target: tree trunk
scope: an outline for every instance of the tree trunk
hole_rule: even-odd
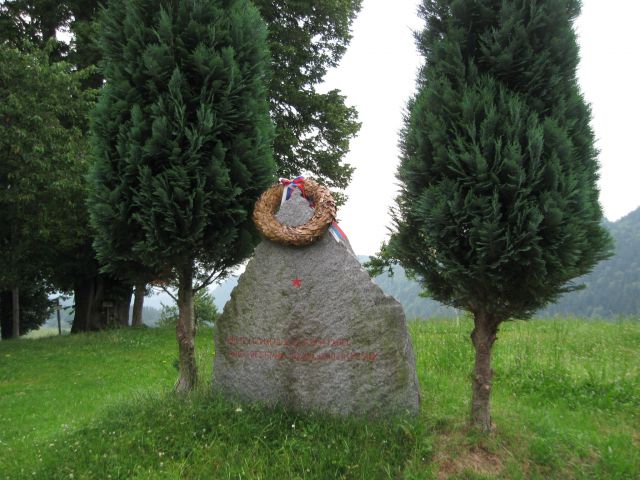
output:
[[[12,295],[11,291],[2,291],[0,294],[0,336],[2,340],[7,340],[11,338],[13,330],[12,319],[11,307],[12,301]]]
[[[130,288],[128,296],[118,298],[115,302],[115,307],[113,311],[112,326],[119,327],[129,327],[129,320],[131,309],[131,301],[132,291]]]
[[[57,323],[59,335],[62,335],[61,322],[61,307],[59,297],[57,300],[56,308],[55,306],[56,311]]]
[[[179,378],[174,389],[178,392],[184,392],[192,390],[195,386],[197,382],[197,369],[195,355],[195,331],[194,312],[192,279],[193,271],[193,266],[189,263],[180,270],[179,275],[178,307],[179,313],[176,327],[176,331],[179,350]]]
[[[131,287],[105,274],[98,274],[93,277],[80,280],[74,287],[75,314],[71,333],[100,330],[112,327],[128,326],[131,291]]]
[[[20,335],[20,313],[19,292],[19,288],[15,287],[12,290],[12,318],[13,322],[12,338],[18,339]]]
[[[78,333],[92,330],[90,321],[92,306],[94,302],[95,292],[95,284],[94,279],[87,279],[87,280],[79,282],[74,285],[74,298],[75,308],[74,319],[72,324],[71,333]]]
[[[475,366],[472,381],[472,392],[471,421],[472,425],[484,432],[488,432],[492,430],[492,425],[490,411],[490,402],[493,372],[491,368],[491,350],[496,338],[498,323],[489,316],[484,313],[474,313],[474,328],[471,337],[475,350]]]
[[[143,325],[142,316],[143,310],[146,285],[144,282],[139,282],[135,284],[134,298],[134,302],[133,309],[131,327],[140,327]]]

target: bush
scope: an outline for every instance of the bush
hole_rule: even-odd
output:
[[[204,289],[197,291],[194,297],[195,324],[211,326],[218,317],[219,313],[215,304],[213,295]],[[178,319],[178,308],[176,304],[168,305],[162,304],[158,326],[162,328],[175,327]]]

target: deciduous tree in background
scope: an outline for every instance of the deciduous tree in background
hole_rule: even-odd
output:
[[[62,214],[84,193],[80,180],[82,173],[86,171],[85,145],[81,130],[77,127],[79,120],[85,118],[92,100],[80,87],[81,73],[72,71],[71,66],[63,62],[51,63],[47,51],[41,50],[26,53],[5,44],[0,44],[0,214],[3,224],[0,234],[0,292],[12,291],[13,335],[17,337],[21,329],[19,323],[20,288],[34,291],[35,284],[42,286],[53,278],[59,250],[74,247],[76,238],[67,232],[69,217]]]
[[[215,304],[213,295],[209,293],[206,289],[202,289],[194,294],[194,320],[196,327],[204,325],[213,325],[217,318],[219,313]],[[158,322],[159,327],[175,327],[179,318],[179,313],[177,305],[168,304],[170,305],[161,304],[160,318]],[[170,292],[173,299],[177,300],[174,295]]]
[[[272,75],[269,88],[271,114],[276,126],[274,150],[279,175],[290,178],[302,173],[308,173],[331,188],[345,189],[350,181],[354,169],[344,162],[344,158],[349,149],[349,142],[360,129],[355,108],[346,106],[344,96],[336,89],[321,94],[316,87],[322,83],[328,70],[336,66],[344,54],[351,38],[350,27],[362,5],[362,0],[326,0],[320,1],[254,0],[269,27],[268,41],[272,57]],[[337,199],[344,201],[343,197],[338,194]]]
[[[22,265],[23,269],[32,269],[41,277],[45,275],[51,288],[63,291],[73,291],[75,304],[72,333],[128,324],[131,284],[108,274],[100,273],[93,248],[86,207],[86,176],[89,163],[86,134],[88,130],[88,107],[83,114],[73,119],[73,126],[81,136],[76,144],[82,144],[82,150],[76,157],[76,168],[68,168],[63,171],[70,199],[51,212],[63,226],[55,251],[47,254],[49,259],[55,259],[55,268],[47,272],[42,271],[42,266],[35,261],[43,250],[31,251]],[[37,50],[45,52],[50,62],[67,61],[84,73],[78,79],[84,88],[102,86],[102,77],[91,69],[97,60],[93,41],[94,17],[97,10],[97,1],[81,0],[70,0],[63,2],[48,0],[7,0],[0,5],[0,42],[16,47],[24,54],[30,54]],[[74,38],[71,46],[56,39],[56,32],[67,27],[71,28]],[[51,164],[51,171],[58,171],[56,165]],[[107,304],[112,305],[108,310],[103,307]]]
[[[42,50],[50,43],[47,53],[51,61],[59,60],[68,53],[67,44],[56,40],[56,31],[62,27],[67,26],[71,14],[68,3],[55,0],[5,0],[0,3],[0,41],[6,42],[11,46],[22,51],[37,49]]]
[[[89,201],[92,224],[96,233],[94,245],[101,263],[110,271],[130,271],[138,264],[166,279],[179,278],[177,337],[179,346],[180,376],[176,386],[177,391],[191,390],[197,381],[194,345],[193,277],[198,268],[205,271],[223,273],[249,256],[258,238],[250,216],[256,197],[273,181],[274,167],[271,150],[273,128],[269,118],[265,82],[268,64],[265,26],[257,10],[246,0],[199,0],[168,2],[157,0],[112,0],[101,17],[99,42],[103,57],[102,72],[108,82],[101,92],[92,125],[95,157]]]
[[[471,418],[474,425],[486,431],[491,429],[490,400],[492,382],[491,351],[500,323],[513,318],[525,319],[563,293],[577,288],[570,282],[609,255],[610,238],[601,225],[602,216],[597,187],[598,167],[589,109],[579,91],[576,76],[578,49],[572,23],[579,13],[580,3],[574,0],[496,2],[492,0],[424,0],[421,11],[427,27],[418,37],[418,45],[426,60],[418,79],[418,92],[409,103],[402,139],[402,157],[397,175],[402,185],[394,215],[395,231],[381,252],[383,263],[395,259],[419,279],[430,296],[446,304],[472,312],[475,324],[471,337],[476,353],[472,382]]]

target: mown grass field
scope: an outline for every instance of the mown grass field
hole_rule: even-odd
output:
[[[466,428],[470,394],[469,377],[473,357],[469,321],[412,322],[410,326],[415,348],[422,395],[422,411],[419,419],[378,422],[301,414],[229,403],[209,393],[213,350],[211,330],[200,330],[197,345],[202,382],[200,390],[187,397],[173,396],[176,350],[174,331],[158,329],[122,330],[93,334],[0,342],[0,478],[77,479],[442,479],[636,479],[640,478],[640,321],[609,323],[566,319],[553,321],[514,322],[504,325],[495,346],[493,412],[496,431],[487,437]]]

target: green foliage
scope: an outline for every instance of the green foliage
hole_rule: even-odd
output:
[[[21,50],[29,50],[34,47],[41,49],[49,48],[51,60],[65,59],[80,69],[96,66],[100,57],[93,38],[96,34],[94,20],[98,10],[99,1],[95,0],[5,0],[0,4],[0,42],[5,42]],[[82,82],[86,86],[97,88],[102,85],[101,79],[95,71]],[[57,39],[57,31],[69,29],[73,36],[71,44]]]
[[[269,89],[271,114],[276,126],[274,149],[279,175],[286,177],[293,177],[303,172],[309,172],[315,178],[333,188],[344,189],[350,181],[353,169],[342,160],[348,151],[350,139],[356,135],[360,127],[355,109],[344,104],[344,96],[336,89],[322,94],[316,88],[322,82],[328,69],[336,66],[342,57],[351,38],[350,26],[361,6],[362,0],[285,1],[255,0],[256,5],[269,26],[268,40],[272,57],[272,76]]]
[[[576,76],[578,49],[571,23],[579,12],[579,3],[571,0],[535,2],[528,0],[510,2],[433,0],[424,2],[421,11],[427,26],[417,39],[426,62],[418,77],[418,92],[410,102],[401,141],[402,153],[398,176],[402,186],[394,216],[395,228],[386,252],[419,278],[433,298],[455,307],[490,315],[498,322],[513,317],[525,318],[573,287],[571,280],[591,270],[595,264],[609,255],[610,239],[602,225],[597,186],[597,153],[590,124],[590,112],[579,91]]]
[[[201,326],[203,325],[210,326],[215,322],[219,314],[215,304],[213,295],[209,293],[203,288],[194,294],[194,314],[195,324]],[[179,311],[177,305],[168,305],[162,304],[158,326],[162,328],[171,327],[175,328],[178,318]]]
[[[20,313],[20,335],[24,335],[33,330],[35,330],[45,323],[52,310],[52,305],[48,298],[47,286],[41,282],[33,282],[25,288],[20,289],[19,295]],[[0,293],[0,335],[2,339],[7,339],[11,338],[13,330],[12,303],[12,291],[4,291]]]
[[[270,24],[268,41],[276,54],[272,63],[273,73],[269,87],[273,119],[278,124],[275,154],[281,176],[289,176],[304,171],[311,173],[332,187],[345,188],[350,178],[352,169],[342,163],[350,139],[358,129],[355,110],[344,105],[344,98],[336,91],[320,94],[314,87],[320,83],[328,68],[335,66],[343,54],[350,39],[349,27],[360,7],[361,0],[332,0],[319,3],[310,1],[294,2],[256,2]],[[34,48],[45,49],[51,61],[64,59],[80,70],[97,64],[101,56],[95,40],[99,36],[96,18],[99,2],[95,0],[6,0],[0,3],[0,42],[28,52]],[[61,237],[55,254],[43,255],[49,259],[55,259],[55,270],[48,276],[58,289],[68,291],[90,282],[101,283],[89,232],[85,200],[86,196],[84,180],[88,163],[84,152],[75,157],[80,163],[70,170],[51,165],[51,171],[64,172],[70,197],[59,209],[67,217],[66,238]],[[79,78],[83,87],[102,88],[104,77],[93,69]],[[74,35],[69,46],[56,39],[56,30],[67,29]],[[219,269],[220,265],[198,265],[206,278],[210,267]],[[84,116],[76,126],[85,132],[88,124]],[[141,266],[136,264],[133,271],[142,272]],[[120,271],[119,276],[127,276],[128,272]]]
[[[328,69],[336,66],[342,57],[351,38],[350,26],[361,7],[362,0],[326,0],[319,2],[308,0],[297,1],[279,0],[275,1],[257,0],[255,4],[268,24],[268,42],[272,56],[272,75],[268,86],[271,115],[276,127],[274,150],[279,175],[291,177],[305,171],[333,188],[344,189],[350,181],[353,169],[343,162],[351,140],[359,129],[356,109],[345,105],[345,100],[338,90],[322,93],[317,91]],[[54,42],[58,56],[67,55],[69,61],[82,68],[99,63],[101,55],[95,41],[99,31],[95,19],[98,9],[98,2],[94,0],[66,0],[58,3],[47,0],[8,0],[0,8],[0,37],[21,45],[25,38],[39,45],[48,39]],[[55,28],[68,27],[75,36],[70,48],[54,39]],[[101,87],[101,75],[94,74],[84,82],[94,88]]]
[[[48,52],[52,60],[59,60],[69,51],[64,43],[56,40],[56,30],[65,25],[71,13],[67,2],[61,2],[57,0],[4,0],[0,5],[0,43],[4,43],[24,51],[28,51],[35,47],[39,49],[49,48]]]
[[[94,67],[97,60],[92,39],[94,35],[92,19],[97,10],[97,1],[77,0],[60,1],[42,0],[6,0],[0,7],[0,42],[16,47],[25,54],[31,54],[36,48],[52,62],[64,61],[69,63],[71,71],[82,72],[77,77],[78,84],[87,100],[87,104],[71,122],[64,124],[68,128],[74,127],[79,135],[76,142],[79,150],[72,156],[77,163],[71,168],[60,168],[57,163],[49,164],[50,171],[64,175],[64,187],[68,196],[54,209],[58,218],[64,216],[62,227],[56,230],[55,252],[49,252],[42,244],[35,243],[28,247],[30,252],[29,261],[22,263],[27,270],[37,270],[37,275],[44,276],[55,291],[74,292],[77,307],[73,331],[106,327],[106,317],[102,314],[101,304],[104,299],[118,300],[121,311],[125,313],[128,297],[121,298],[121,291],[129,289],[118,280],[99,273],[92,242],[86,205],[87,189],[86,177],[89,163],[87,133],[89,128],[88,113],[94,102],[91,88],[102,87],[102,78]],[[74,37],[71,45],[56,39],[56,32],[69,28]],[[42,267],[37,260],[41,254],[53,263],[48,272],[41,272]],[[62,186],[62,182],[52,178],[52,184]],[[61,101],[66,102],[65,96],[74,92],[64,92]]]
[[[640,473],[639,423],[640,375],[640,323],[611,324],[565,319],[557,321],[514,322],[504,325],[494,352],[496,378],[493,414],[500,427],[490,438],[470,433],[461,418],[469,407],[464,395],[473,349],[467,339],[472,322],[415,322],[410,324],[422,394],[422,412],[418,420],[378,422],[337,418],[229,403],[211,394],[209,382],[184,401],[168,393],[175,379],[172,331],[161,329],[126,330],[0,343],[0,395],[4,401],[0,414],[0,462],[6,479],[107,478],[301,478],[324,480],[328,478],[396,478],[417,479],[455,478],[636,479]],[[212,330],[204,330],[198,350],[203,378],[211,378]]]
[[[598,317],[626,316],[631,315],[636,316],[640,315],[640,208],[614,223],[605,224],[615,241],[615,255],[611,258],[598,264],[591,273],[577,280],[577,283],[585,284],[585,289],[565,295],[554,305],[545,310],[545,314],[565,315],[570,314],[581,316]]]
[[[576,280],[576,284],[584,284],[586,288],[564,294],[558,301],[539,312],[538,316],[568,315],[585,317],[613,319],[627,316],[640,317],[640,208],[616,222],[605,222],[604,226],[610,233],[615,243],[615,255],[598,264],[591,273]],[[456,316],[456,311],[432,299],[421,297],[421,285],[413,278],[409,278],[401,265],[393,265],[391,277],[381,268],[373,271],[375,276],[374,281],[382,288],[385,293],[394,297],[401,303],[408,318],[419,318],[428,319],[435,316]],[[369,265],[374,266],[368,257],[358,257],[361,262],[369,261]],[[382,259],[372,259],[382,263]]]
[[[59,252],[73,250],[79,246],[78,233],[70,234],[69,230],[86,223],[86,219],[77,207],[83,203],[84,188],[82,176],[86,171],[86,146],[79,126],[85,118],[92,100],[91,92],[81,91],[80,83],[86,73],[75,71],[65,62],[51,63],[45,51],[22,52],[5,44],[0,44],[0,214],[4,225],[0,233],[0,289],[27,285],[44,277],[52,278]]]
[[[94,244],[99,259],[108,271],[134,271],[142,266],[156,274],[166,274],[173,267],[198,263],[204,270],[222,272],[249,256],[258,238],[250,218],[255,198],[274,180],[270,146],[272,132],[264,83],[267,54],[265,45],[266,29],[256,10],[243,0],[178,2],[140,1],[112,1],[102,15],[99,41],[103,57],[102,71],[107,81],[100,94],[92,125],[95,160],[91,173],[92,189],[89,199],[91,220],[96,232]]]
[[[74,36],[70,46],[69,56],[68,57],[69,61],[80,68],[87,68],[97,66],[100,60],[100,52],[95,40],[98,36],[96,17],[98,13],[101,2],[97,0],[67,0],[59,3],[66,4],[69,15],[67,22],[70,30]],[[103,84],[103,77],[96,68],[92,73],[84,82],[84,86],[90,88],[100,88]]]

